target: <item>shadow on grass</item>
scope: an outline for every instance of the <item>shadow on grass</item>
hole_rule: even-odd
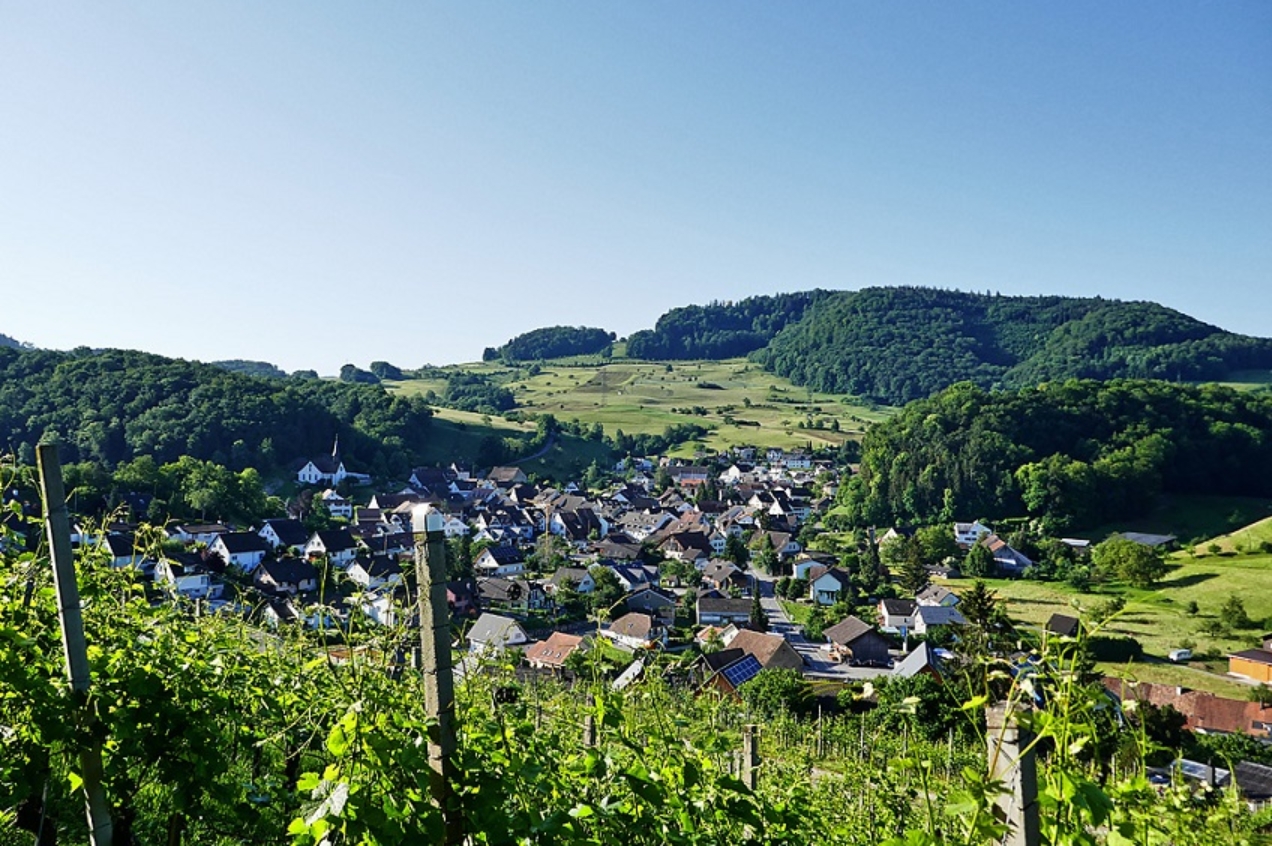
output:
[[[1212,573],[1197,573],[1167,580],[1159,582],[1157,586],[1159,589],[1191,587],[1209,580],[1216,578],[1218,574]]]

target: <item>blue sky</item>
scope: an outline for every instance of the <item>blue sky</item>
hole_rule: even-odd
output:
[[[627,335],[676,305],[791,290],[913,284],[1017,294],[1051,293],[1155,300],[1234,331],[1272,336],[1272,3],[921,3],[802,2],[182,3],[0,4],[0,331],[44,347],[120,346],[203,360],[246,357],[333,374],[343,363],[388,360],[403,367],[470,360],[519,332],[549,324],[596,325]]]

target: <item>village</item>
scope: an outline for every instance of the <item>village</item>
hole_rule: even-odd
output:
[[[425,514],[440,513],[451,559],[447,596],[456,635],[457,675],[511,660],[523,674],[545,674],[568,680],[588,666],[606,666],[616,686],[631,684],[661,654],[690,657],[692,685],[730,695],[764,670],[788,670],[832,689],[886,678],[941,677],[943,663],[954,658],[961,626],[960,594],[941,583],[957,573],[956,557],[929,569],[921,587],[908,596],[863,597],[839,555],[805,547],[834,500],[843,468],[803,453],[742,448],[693,464],[656,458],[628,459],[613,468],[614,483],[599,491],[535,484],[515,465],[479,472],[464,464],[415,468],[406,485],[387,493],[338,493],[374,490],[371,478],[348,470],[337,453],[308,460],[295,474],[327,528],[309,529],[300,513],[242,528],[213,524],[172,523],[157,531],[118,524],[101,533],[79,524],[73,540],[103,548],[114,566],[136,568],[150,583],[155,600],[184,602],[200,613],[239,613],[267,628],[296,624],[338,639],[360,627],[410,625],[417,535]],[[1135,684],[1107,678],[1111,694],[1175,707],[1193,730],[1267,737],[1272,712],[1262,705],[1166,685]],[[981,521],[949,524],[949,537],[961,555],[979,545],[989,551],[998,575],[1018,575],[1032,563]],[[1251,683],[1272,682],[1272,638],[1229,657],[1230,674]],[[1070,639],[1080,633],[1078,617],[1055,614],[1042,635]],[[881,550],[913,533],[892,527],[871,536]],[[1172,537],[1127,534],[1145,546],[1170,544]],[[1065,539],[1078,555],[1088,553],[1088,540]],[[824,619],[815,629],[792,618]]]

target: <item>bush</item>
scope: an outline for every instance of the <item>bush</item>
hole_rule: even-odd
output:
[[[1122,664],[1132,661],[1141,661],[1143,656],[1143,645],[1133,638],[1104,635],[1093,635],[1087,639],[1086,644],[1092,658],[1097,661]]]

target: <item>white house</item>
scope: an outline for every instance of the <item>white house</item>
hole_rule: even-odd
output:
[[[218,536],[209,546],[209,550],[220,557],[227,565],[245,574],[252,574],[261,563],[268,551],[265,541],[257,534],[250,532],[229,532]]]
[[[474,571],[480,575],[491,576],[510,576],[525,573],[525,564],[521,552],[514,547],[506,546],[492,546],[485,548],[473,563]]]
[[[658,619],[647,613],[631,612],[612,622],[601,634],[617,643],[633,649],[651,648],[656,644],[667,645],[667,629]]]
[[[848,573],[833,567],[810,581],[810,598],[819,605],[834,605],[840,598],[851,590],[851,581]]]
[[[909,632],[914,630],[915,624],[915,616],[918,606],[915,601],[903,599],[882,599],[879,604],[880,630],[891,633],[897,633],[903,630]]]
[[[915,600],[919,606],[937,606],[952,607],[958,604],[960,597],[946,587],[934,585],[928,585],[916,595]]]
[[[337,485],[349,475],[343,463],[337,455],[316,458],[307,462],[297,473],[297,481],[302,484],[313,485],[322,484]]]
[[[992,529],[977,520],[970,523],[957,522],[952,525],[956,543],[963,549],[968,549],[972,546],[983,536],[992,534]]]
[[[304,550],[305,555],[309,557],[326,557],[332,566],[342,570],[355,560],[357,552],[357,544],[349,532],[345,529],[316,531],[307,543]]]
[[[449,515],[446,519],[443,530],[446,538],[454,538],[469,535],[471,531],[470,527],[459,517],[455,515]]]
[[[164,558],[155,563],[154,581],[173,593],[192,599],[204,599],[219,596],[221,585],[214,583],[209,572],[205,568]]]
[[[256,533],[274,549],[285,547],[293,550],[298,553],[302,551],[311,534],[298,519],[270,519],[265,521]]]
[[[333,489],[326,489],[319,495],[319,499],[333,517],[339,517],[345,519],[353,519],[353,503],[341,496]]]
[[[351,563],[345,572],[347,577],[366,590],[374,590],[387,586],[394,586],[402,581],[402,571],[398,562],[393,558],[385,556],[377,556],[369,559],[357,558]]]
[[[468,634],[471,652],[478,654],[503,652],[508,647],[524,645],[530,642],[530,638],[518,622],[510,618],[490,613],[483,613],[477,620]]]
[[[918,606],[915,611],[914,634],[926,634],[929,629],[935,626],[961,626],[966,624],[966,620],[956,608],[943,606]]]
[[[192,543],[202,543],[208,545],[219,535],[227,533],[231,530],[223,524],[215,523],[211,524],[178,524],[167,529],[166,533],[170,539],[175,539],[187,544]]]
[[[256,570],[253,582],[268,593],[293,595],[315,591],[318,584],[318,572],[312,563],[303,559],[291,558],[283,558],[262,563]]]

